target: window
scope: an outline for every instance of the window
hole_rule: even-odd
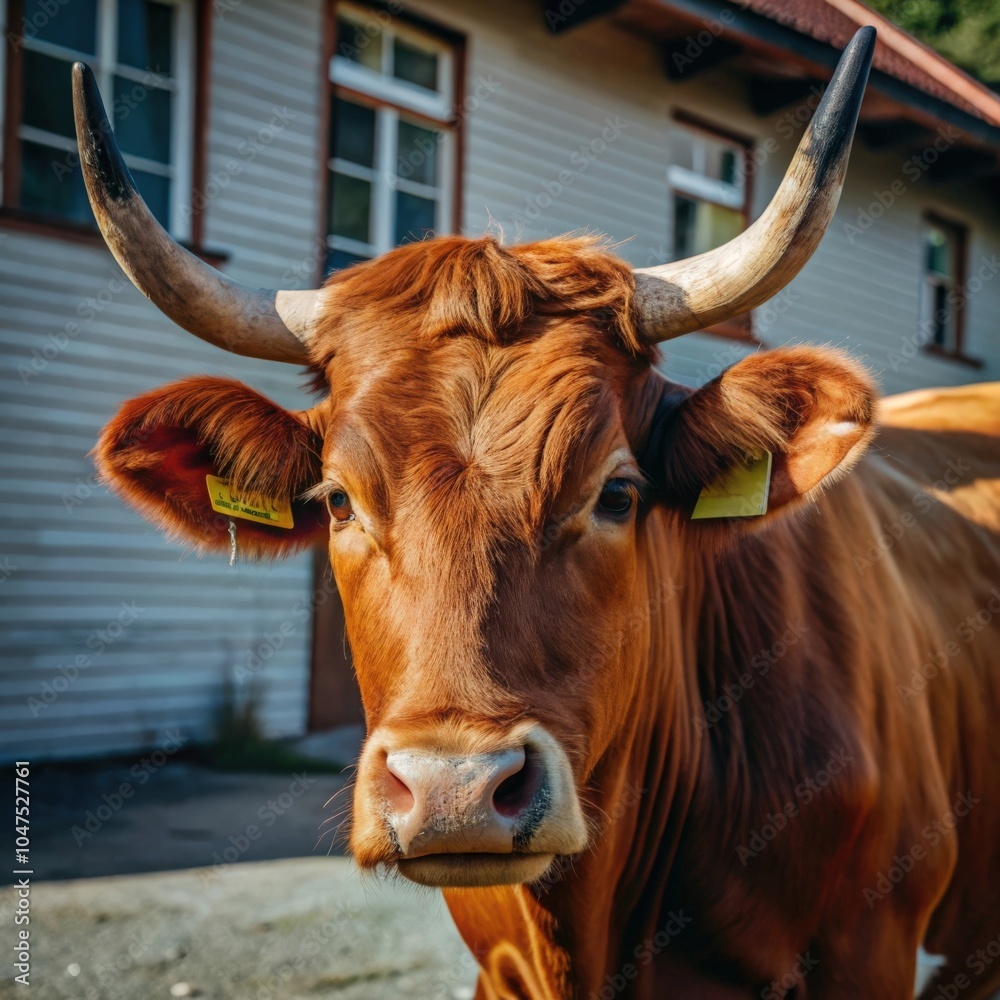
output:
[[[453,116],[455,60],[454,47],[433,33],[403,22],[390,4],[385,10],[337,3],[334,52],[330,66],[332,90],[328,169],[327,272],[379,255],[399,244],[452,229],[457,145]]]
[[[699,254],[728,242],[746,228],[748,213],[747,158],[750,149],[746,143],[684,118],[671,126],[669,137],[669,163],[667,175],[672,223],[672,258],[676,260]],[[712,332],[747,337],[751,335],[749,315],[712,328]]]
[[[668,182],[671,190],[673,219],[673,259],[681,259],[710,250],[730,240],[745,228],[745,158],[746,147],[729,139],[692,128],[676,125],[670,132],[670,165],[668,169]]]
[[[927,347],[932,350],[952,354],[960,354],[962,345],[963,294],[962,290],[965,261],[965,231],[963,227],[929,216],[924,219],[923,234],[923,270],[920,300],[920,329],[924,332]]]
[[[139,189],[154,215],[180,239],[190,239],[189,220],[179,201],[192,189],[193,10],[187,0],[62,0],[57,4],[41,0],[24,0],[20,15],[13,23],[22,31],[11,51],[16,85],[8,96],[4,184],[4,204],[44,220],[94,224],[79,167],[72,111],[70,68],[75,59],[88,63],[95,72],[120,148]]]

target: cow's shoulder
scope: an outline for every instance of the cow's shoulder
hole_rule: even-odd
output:
[[[944,388],[920,389],[885,398],[881,403],[880,419],[883,426],[945,432],[968,432],[1000,436],[1000,381]]]

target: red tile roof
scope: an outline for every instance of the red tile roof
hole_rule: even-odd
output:
[[[946,59],[896,26],[858,0],[742,0],[741,5],[792,29],[838,48],[845,46],[859,26],[870,24],[878,29],[878,43],[874,59],[875,68],[994,125],[1000,125],[1000,96],[955,66]]]

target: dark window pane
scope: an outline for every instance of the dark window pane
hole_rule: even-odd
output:
[[[171,92],[116,76],[114,80],[114,129],[121,149],[127,153],[164,163],[170,163],[171,147]]]
[[[720,178],[723,182],[734,185],[737,183],[736,160],[736,156],[734,151],[730,149],[726,149],[721,152],[720,159]]]
[[[19,206],[27,210],[83,223],[93,223],[94,219],[86,195],[82,174],[75,156],[64,151],[31,142],[21,142],[21,162],[22,172]]]
[[[932,329],[933,341],[936,345],[947,348],[951,346],[950,339],[951,313],[947,298],[947,289],[941,285],[934,285],[932,289]]]
[[[24,94],[22,120],[24,124],[68,137],[75,136],[72,108],[70,62],[26,50],[23,54],[24,62]]]
[[[334,104],[331,128],[331,155],[365,166],[372,166],[374,162],[375,126],[376,115],[374,109],[338,99]]]
[[[682,259],[693,255],[694,233],[697,204],[694,200],[678,195],[674,200],[674,230],[673,251],[675,259]]]
[[[381,73],[381,57],[383,40],[378,22],[372,18],[364,24],[358,24],[342,18],[337,20],[337,35],[336,54]]]
[[[329,250],[326,261],[325,277],[327,277],[332,273],[343,269],[353,264],[369,259],[346,251],[337,249]]]
[[[929,271],[944,275],[951,275],[952,269],[950,241],[946,232],[939,228],[928,229],[927,238],[927,251],[926,266]]]
[[[412,240],[420,240],[426,235],[428,230],[433,230],[435,223],[435,201],[399,191],[396,197],[396,220],[395,239],[397,244]]]
[[[96,18],[97,0],[71,0],[65,3],[54,0],[24,0],[23,37],[28,40],[39,39],[84,53],[94,54],[96,50]]]
[[[437,81],[438,58],[436,54],[422,51],[397,38],[394,43],[394,77],[434,91],[438,90]]]
[[[118,62],[141,69],[148,69],[161,74],[170,74],[172,67],[173,9],[167,5],[147,0],[118,0]]]
[[[370,242],[369,227],[371,192],[370,182],[334,172],[332,176],[330,215],[331,233],[363,242]]]
[[[134,170],[130,170],[140,193],[156,219],[166,228],[170,229],[170,178]]]
[[[429,185],[437,185],[436,157],[438,136],[434,131],[399,120],[397,174],[401,178],[411,180]]]

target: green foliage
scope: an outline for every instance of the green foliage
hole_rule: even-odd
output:
[[[239,698],[231,685],[227,685],[217,712],[212,743],[202,748],[200,756],[204,763],[222,770],[289,773],[299,770],[314,773],[332,772],[337,773],[344,769],[342,765],[305,757],[281,741],[268,738],[263,733],[259,717],[260,692],[255,690]]]
[[[870,6],[962,68],[992,88],[1000,90],[1000,0],[867,0]]]

